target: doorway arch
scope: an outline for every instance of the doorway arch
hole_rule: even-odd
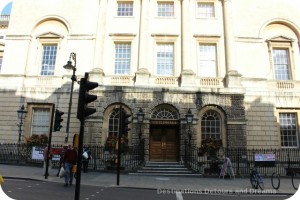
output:
[[[178,161],[179,157],[179,114],[176,108],[170,105],[166,104],[162,104],[154,108],[150,116],[150,124],[149,147],[149,157],[150,161],[171,162]]]

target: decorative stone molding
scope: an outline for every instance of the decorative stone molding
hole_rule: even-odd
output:
[[[199,84],[204,87],[220,87],[222,86],[221,83],[220,79],[218,78],[211,77],[209,78],[200,78]]]
[[[231,71],[228,71],[227,75],[226,73],[226,87],[230,88],[233,87],[233,88],[235,87],[239,87],[243,86],[241,84],[241,77],[243,76],[236,71],[234,70]]]
[[[181,86],[195,86],[195,73],[191,70],[185,69],[187,70],[183,70],[181,74]]]
[[[202,107],[206,105],[210,105],[212,104],[219,105],[224,107],[228,107],[232,106],[231,97],[230,95],[223,95],[205,94],[199,94],[201,95],[197,95],[196,104],[198,108]]]
[[[177,83],[177,78],[175,77],[159,77],[155,79],[155,84],[160,85],[176,85]]]
[[[4,28],[2,29],[7,28],[8,28],[9,21],[10,19],[10,15],[0,15],[0,28]]]
[[[141,68],[136,72],[135,77],[136,75],[135,80],[135,85],[138,86],[147,86],[149,85],[150,71],[149,73],[148,69],[144,68]]]
[[[101,84],[103,84],[103,78],[105,75],[103,71],[103,69],[99,68],[93,68],[91,72],[89,73],[89,77],[90,81],[95,81]]]
[[[126,84],[130,84],[130,79],[132,79],[128,76],[115,76],[111,77],[111,84],[115,84],[119,85]]]
[[[294,87],[294,83],[289,81],[281,81],[277,82],[277,88],[280,89],[293,89]]]

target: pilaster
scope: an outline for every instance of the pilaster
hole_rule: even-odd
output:
[[[189,69],[185,69],[187,70],[183,70],[181,74],[181,85],[182,87],[189,86],[195,86],[195,78],[196,74],[191,70]]]
[[[243,76],[236,71],[237,70],[231,70],[233,71],[228,71],[226,75],[225,81],[226,87],[231,88],[242,87],[241,82],[241,76]]]
[[[89,80],[92,81],[98,82],[99,84],[103,84],[103,80],[104,74],[103,69],[99,68],[94,68],[89,74]]]
[[[149,73],[148,69],[144,68],[139,69],[136,73],[135,80],[135,85],[138,86],[149,86],[150,73]]]

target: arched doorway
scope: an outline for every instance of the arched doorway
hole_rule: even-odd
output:
[[[179,116],[177,111],[172,107],[168,105],[162,105],[156,108],[155,108],[151,115],[150,126],[149,149],[149,157],[150,161],[160,161],[165,162],[178,161],[179,155]]]

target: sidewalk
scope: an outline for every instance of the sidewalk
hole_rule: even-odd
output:
[[[168,192],[178,190],[183,190],[193,192],[201,191],[207,193],[246,193],[283,194],[288,194],[292,195],[296,192],[292,186],[290,178],[281,178],[281,184],[279,190],[274,190],[272,187],[270,178],[265,178],[264,181],[265,190],[261,191],[252,189],[248,177],[242,178],[239,177],[234,179],[221,179],[214,177],[198,177],[164,176],[157,176],[135,175],[126,174],[120,173],[119,187],[124,187],[141,188],[154,189],[161,193],[164,192]],[[57,169],[51,169],[47,180],[42,174],[43,168],[41,167],[21,166],[0,164],[0,173],[4,178],[4,185],[6,178],[15,178],[30,179],[44,181],[59,182],[63,187],[64,179],[56,177]],[[91,185],[107,187],[117,187],[117,177],[116,172],[112,173],[102,172],[95,172],[91,171],[88,173],[81,173],[81,184],[86,185]]]

